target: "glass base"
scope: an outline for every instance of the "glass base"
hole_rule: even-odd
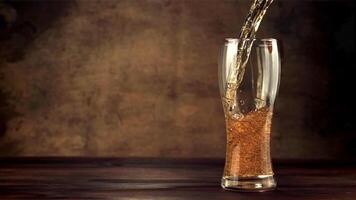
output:
[[[223,189],[228,190],[246,192],[260,192],[269,191],[275,189],[276,185],[273,175],[259,175],[261,176],[251,177],[231,177],[227,176],[222,178],[221,185]]]

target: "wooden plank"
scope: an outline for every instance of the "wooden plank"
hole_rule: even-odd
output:
[[[0,199],[128,199],[156,199],[160,200],[201,199],[247,199],[251,200],[258,199],[321,199],[354,200],[356,196],[356,167],[352,165],[344,165],[328,167],[310,164],[306,166],[282,164],[275,167],[277,176],[278,187],[275,191],[263,193],[244,193],[228,192],[221,189],[220,182],[223,166],[222,160],[202,160],[152,159],[76,158],[9,158],[0,160]]]

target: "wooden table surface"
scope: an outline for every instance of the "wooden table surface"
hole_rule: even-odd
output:
[[[356,165],[351,163],[317,162],[304,164],[300,162],[275,162],[275,169],[278,187],[275,191],[260,193],[241,193],[225,191],[219,187],[223,166],[223,160],[213,160],[133,159],[111,158],[0,158],[0,200],[13,199],[104,199],[127,200],[145,199],[164,200],[196,199],[201,200],[213,199],[226,200],[252,200],[259,199],[268,200],[309,199],[322,200],[327,199],[344,200],[356,200]]]

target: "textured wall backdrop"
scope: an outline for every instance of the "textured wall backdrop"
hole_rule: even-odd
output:
[[[158,157],[224,157],[225,143],[224,120],[219,96],[217,78],[217,62],[219,48],[224,38],[236,36],[249,7],[250,1],[195,0],[187,1],[165,0],[138,0],[96,1],[75,0],[69,1],[0,1],[0,156],[129,156]],[[352,143],[355,139],[355,107],[348,95],[352,90],[352,73],[356,71],[350,57],[354,54],[354,3],[350,1],[275,1],[262,24],[258,37],[272,37],[280,39],[283,50],[282,82],[275,109],[273,133],[273,158],[344,158],[353,156],[356,152]]]

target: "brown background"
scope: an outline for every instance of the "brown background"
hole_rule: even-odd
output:
[[[108,156],[167,157],[224,157],[225,144],[224,121],[217,83],[217,64],[219,48],[225,37],[236,37],[251,1],[193,0],[189,1],[155,0],[90,1],[79,0],[75,1],[6,1],[0,4],[0,156]],[[355,69],[352,60],[354,53],[354,3],[350,1],[275,1],[262,23],[258,37],[273,37],[281,40],[283,59],[281,85],[275,108],[272,152],[274,158],[355,158],[355,107],[352,102],[353,82]]]

